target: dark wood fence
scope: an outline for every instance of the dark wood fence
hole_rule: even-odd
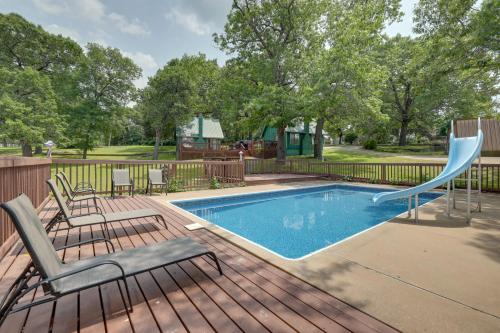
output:
[[[48,197],[48,189],[45,182],[50,176],[51,159],[37,158],[8,157],[2,157],[0,160],[0,202],[4,202],[13,199],[21,193],[24,193],[30,197],[35,207],[40,207]],[[0,210],[0,258],[3,257],[10,247],[17,239],[14,227],[5,211]]]
[[[57,172],[63,171],[68,175],[70,182],[74,184],[82,181],[89,182],[96,188],[99,193],[111,193],[111,178],[113,169],[128,169],[132,178],[134,179],[136,190],[140,191],[144,191],[147,186],[149,169],[166,169],[169,180],[169,185],[171,190],[179,191],[201,189],[209,188],[211,179],[215,178],[222,186],[229,184],[237,184],[244,181],[244,167],[242,162],[236,161],[169,161],[147,160],[85,160],[63,159],[53,159],[52,172],[53,177]]]
[[[304,159],[294,159],[283,162],[278,162],[275,160],[250,159],[245,161],[245,174],[273,173],[285,173],[322,175],[333,178],[364,182],[412,186],[417,185],[432,179],[438,175],[443,169],[446,164],[440,163],[342,163],[320,162],[316,160]],[[481,168],[482,184],[482,189],[485,191],[500,192],[500,164],[482,164]],[[479,174],[478,165],[473,165],[472,170],[472,178],[477,179]],[[465,178],[465,175],[461,175],[456,181],[457,186],[461,187],[465,187],[465,181],[459,178]],[[476,187],[477,182],[473,182],[473,187]]]

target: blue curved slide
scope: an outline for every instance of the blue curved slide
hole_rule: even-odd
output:
[[[467,170],[480,154],[484,138],[480,126],[479,119],[478,121],[478,132],[477,136],[473,137],[455,138],[453,132],[450,135],[450,145],[448,163],[440,174],[435,178],[418,186],[398,191],[390,192],[384,192],[375,194],[372,199],[374,203],[378,204],[390,200],[413,196],[440,186],[452,180]]]

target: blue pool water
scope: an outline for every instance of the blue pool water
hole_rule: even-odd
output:
[[[377,206],[371,202],[372,194],[388,190],[386,189],[334,184],[334,185],[279,191],[195,200],[174,201],[173,204],[212,223],[251,241],[286,258],[297,259],[319,250],[388,220],[406,211],[408,207],[408,199],[388,201]],[[440,196],[440,193],[424,193],[419,196],[419,203],[423,204]]]

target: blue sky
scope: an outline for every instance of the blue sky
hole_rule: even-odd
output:
[[[136,82],[137,87],[143,87],[147,81],[147,77],[153,74],[170,59],[186,54],[205,53],[208,58],[215,59],[222,65],[228,57],[216,47],[212,37],[213,32],[222,32],[226,17],[231,5],[231,0],[144,0],[140,1],[128,0],[0,0],[0,13],[16,12],[51,32],[71,37],[82,45],[91,41],[118,48],[126,55],[133,59],[143,70],[143,77]],[[405,16],[402,21],[394,24],[385,30],[392,36],[399,32],[404,35],[411,34],[412,10],[417,0],[402,0],[402,6]]]

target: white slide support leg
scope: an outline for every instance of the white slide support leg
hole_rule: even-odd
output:
[[[481,199],[482,181],[482,176],[481,159],[481,155],[479,155],[478,166],[478,188],[478,212],[481,212]]]
[[[449,218],[450,214],[450,202],[451,204],[450,197],[450,193],[451,181],[448,181],[447,184],[447,214]]]
[[[411,202],[412,196],[409,196],[408,199],[408,217],[411,217],[411,212],[412,206]]]
[[[418,214],[419,204],[419,194],[416,194],[415,197],[415,222],[418,223],[418,218],[419,218]]]
[[[470,167],[469,166],[467,173],[467,223],[470,223],[471,217],[471,211],[470,207],[471,201],[471,172],[472,168]]]

